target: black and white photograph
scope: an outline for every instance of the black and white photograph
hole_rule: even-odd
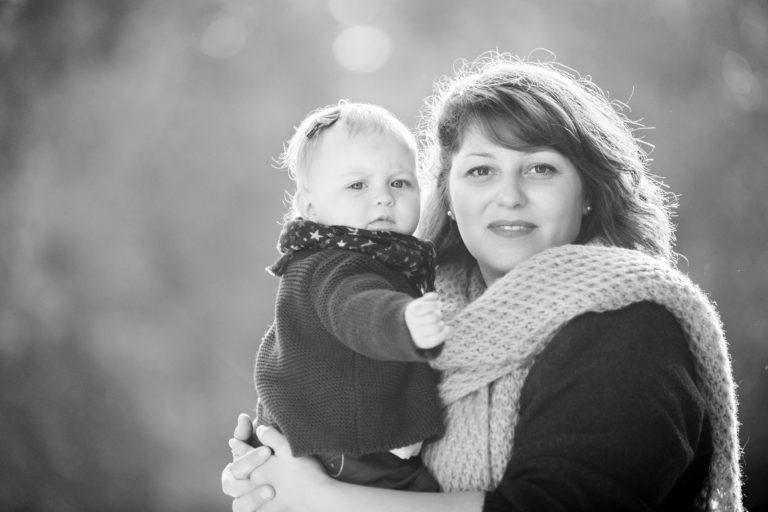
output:
[[[579,511],[760,512],[768,506],[768,3],[757,0],[0,0],[0,512],[345,512],[575,512]]]

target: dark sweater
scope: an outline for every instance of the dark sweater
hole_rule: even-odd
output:
[[[369,256],[347,250],[327,249],[319,252],[301,251],[296,253],[280,282],[277,295],[274,323],[263,339],[257,355],[254,379],[259,400],[260,421],[276,425],[286,436],[295,456],[328,453],[361,454],[383,452],[430,438],[443,433],[435,372],[425,363],[433,353],[417,349],[404,322],[404,308],[418,293],[403,274]]]
[[[486,494],[484,512],[582,511],[694,511],[693,504],[706,475],[712,451],[711,433],[702,395],[695,382],[692,358],[679,323],[663,307],[649,303],[637,303],[619,311],[586,314],[574,319],[561,330],[537,358],[522,389],[519,420],[515,431],[514,450],[502,481],[495,491]]]

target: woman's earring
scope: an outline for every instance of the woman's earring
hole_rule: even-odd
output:
[[[591,212],[592,208],[590,205],[587,205],[584,210],[584,215],[588,215]]]
[[[447,216],[451,219],[455,219],[454,218],[452,211],[448,210],[447,212]]]

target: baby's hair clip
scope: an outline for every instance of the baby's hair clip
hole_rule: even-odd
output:
[[[306,132],[305,135],[307,139],[311,139],[318,132],[331,126],[340,118],[341,112],[341,108],[336,107],[324,115],[318,118]]]

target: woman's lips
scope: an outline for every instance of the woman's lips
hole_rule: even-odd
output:
[[[537,226],[529,222],[523,221],[516,221],[498,220],[492,222],[488,225],[488,229],[497,235],[507,237],[518,237],[530,234]]]

